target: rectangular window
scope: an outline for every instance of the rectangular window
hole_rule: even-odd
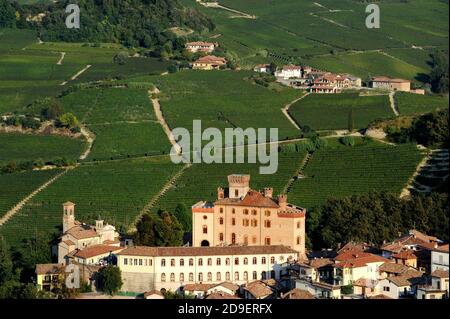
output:
[[[127,265],[128,263],[128,259],[126,258],[124,258],[124,265]]]
[[[143,262],[142,259],[139,259],[139,266],[142,266]]]

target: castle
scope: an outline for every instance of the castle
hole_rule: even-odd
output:
[[[219,187],[217,191],[217,200],[213,203],[201,201],[192,206],[193,234],[193,246],[222,246],[233,245],[256,246],[285,245],[299,252],[299,257],[305,257],[305,221],[306,209],[287,203],[287,196],[283,195],[273,198],[273,188],[265,188],[263,192],[255,191],[250,188],[250,175],[242,175],[234,174],[228,176],[229,186],[227,190]]]

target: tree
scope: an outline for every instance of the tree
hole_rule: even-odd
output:
[[[183,242],[183,238],[184,232],[183,227],[174,215],[166,211],[160,211],[159,216],[160,218],[156,221],[155,228],[155,236],[156,234],[155,242],[156,246],[181,246]]]
[[[136,226],[137,231],[136,232],[134,238],[135,243],[138,245],[150,246],[154,246],[155,240],[155,220],[148,214],[144,214],[140,220],[138,222]]]
[[[127,52],[123,51],[121,51],[113,57],[113,62],[117,64],[122,65],[126,64],[126,62],[129,56]]]
[[[70,113],[66,113],[62,115],[58,118],[57,125],[58,126],[70,128],[77,127],[78,125],[78,120],[74,114]]]
[[[53,98],[47,98],[43,101],[39,103],[41,104],[45,104],[45,105],[41,110],[41,115],[44,119],[49,120],[54,120],[58,118],[62,115],[64,114],[64,109],[62,105],[57,99]]]
[[[123,284],[121,276],[121,271],[119,268],[112,265],[109,265],[101,269],[99,279],[99,285],[101,290],[106,293],[110,295],[114,295],[119,291]]]
[[[186,206],[182,203],[178,203],[174,211],[174,214],[182,226],[184,230],[188,230],[191,229],[191,225],[192,221],[191,215],[188,212]]]
[[[0,0],[0,28],[10,28],[15,27],[16,19],[16,12],[10,1],[6,0]]]
[[[449,92],[449,59],[448,54],[441,51],[437,51],[430,54],[431,60],[430,65],[433,66],[429,76],[431,85],[433,91],[439,93],[445,93]]]

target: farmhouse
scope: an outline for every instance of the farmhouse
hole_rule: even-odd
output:
[[[227,61],[225,58],[209,55],[207,56],[201,57],[192,64],[192,68],[198,70],[216,70],[226,65]]]
[[[71,202],[67,202],[63,204],[63,232],[58,245],[58,263],[62,264],[66,264],[69,258],[86,259],[86,264],[91,264],[93,258],[96,262],[101,257],[107,254],[111,251],[120,246],[119,235],[115,230],[115,227],[111,225],[104,225],[104,221],[100,219],[96,220],[96,226],[87,225],[76,220],[75,219],[75,204]],[[77,252],[92,246],[96,246],[95,249],[90,249],[86,254]],[[100,245],[105,245],[105,247],[99,246]]]
[[[259,64],[255,66],[253,70],[256,72],[261,73],[270,73],[271,71],[271,69],[270,64]]]
[[[196,41],[198,42],[187,42],[185,46],[187,51],[194,53],[198,52],[202,52],[209,53],[213,52],[216,47],[218,47],[218,43],[205,42],[201,41]]]
[[[291,65],[284,65],[282,69],[274,73],[277,78],[289,79],[294,78],[302,78],[302,68],[301,66]]]
[[[369,86],[372,88],[383,89],[393,91],[400,91],[409,92],[411,89],[411,82],[408,80],[394,78],[390,78],[385,76],[376,76],[378,77],[373,77],[370,79]]]
[[[279,279],[286,270],[287,262],[298,260],[298,252],[285,246],[237,246],[215,247],[154,247],[136,246],[126,248],[117,254],[118,259],[117,264],[122,273],[123,284],[122,291],[139,292],[164,289],[174,291],[183,292],[186,286],[193,292],[202,295],[213,287],[213,283],[218,290],[232,290],[232,287],[225,287],[223,281],[231,281],[236,284],[240,285],[251,281],[272,278]],[[206,286],[187,286],[201,284]]]
[[[217,188],[217,199],[213,204],[202,201],[192,206],[193,232],[193,247],[234,245],[255,246],[285,245],[299,252],[301,258],[305,258],[305,221],[306,209],[287,203],[287,196],[283,195],[273,198],[273,188],[265,188],[263,192],[250,189],[250,175],[228,175],[229,189]]]

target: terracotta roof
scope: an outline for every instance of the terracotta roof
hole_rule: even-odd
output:
[[[74,241],[68,240],[64,240],[66,241],[63,241],[66,245],[71,246],[76,244],[72,242]]]
[[[353,283],[354,286],[363,287],[373,287],[375,286],[375,282],[373,280],[366,278],[360,278]]]
[[[155,247],[141,246],[129,247],[123,250],[116,255],[143,256],[204,256],[227,255],[247,255],[270,254],[298,254],[298,252],[288,247],[279,245],[275,245],[271,246],[227,246],[221,247],[217,246],[205,247]]]
[[[402,275],[398,276],[394,276],[386,278],[389,281],[393,283],[397,286],[400,287],[409,286],[420,283],[423,279],[422,280],[422,276],[415,276],[405,275]]]
[[[408,80],[396,78],[391,78],[384,76],[376,76],[371,78],[371,81],[378,82],[390,82],[394,83],[407,82],[411,82]]]
[[[146,292],[143,294],[144,298],[148,298],[147,297],[152,295],[156,295],[164,297],[164,296],[160,291],[156,290],[153,290]]]
[[[73,256],[84,259],[106,254],[120,250],[125,249],[122,247],[113,246],[107,245],[94,245],[81,250],[77,251]]]
[[[310,292],[296,288],[295,288],[283,295],[282,299],[314,299],[314,297]]]
[[[314,268],[319,268],[330,265],[334,264],[334,261],[329,258],[317,258],[319,259],[314,259],[309,262],[309,265]]]
[[[68,201],[64,203],[63,202],[63,206],[68,206],[75,205],[75,204],[69,201]]]
[[[448,269],[447,271],[439,269],[436,270],[431,273],[432,278],[433,277],[446,278],[449,278],[449,273]]]
[[[396,274],[400,274],[404,273],[410,269],[411,268],[405,265],[390,262],[386,262],[379,267],[379,271],[382,272],[392,273]]]
[[[301,70],[301,66],[291,65],[285,65],[284,67],[283,65],[283,70]]]
[[[213,55],[209,55],[207,56],[201,57],[194,63],[206,63],[219,64],[223,65],[226,64],[226,59],[222,57],[218,57]]]
[[[393,258],[400,259],[417,259],[417,257],[414,251],[410,249],[407,249],[392,255]]]
[[[208,299],[241,299],[237,297],[236,296],[232,295],[222,292],[215,292],[210,294],[205,298]]]
[[[196,42],[190,42],[186,43],[186,46],[211,46],[211,45],[215,46],[215,43],[199,41],[194,41]]]
[[[260,298],[269,296],[273,294],[273,290],[266,285],[266,284],[261,281],[254,281],[248,284],[243,288],[256,298]]]
[[[249,190],[243,199],[235,198],[226,198],[218,200],[214,203],[217,205],[232,205],[239,206],[260,207],[275,208],[279,208],[279,205],[272,198],[266,197],[258,191],[253,190]]]
[[[61,264],[36,264],[35,271],[36,274],[40,275],[53,274],[64,273],[65,269],[65,265]]]
[[[387,262],[387,259],[380,256],[369,253],[363,252],[348,251],[342,253],[335,257],[335,260],[339,262],[335,264],[335,267],[344,268],[351,268],[367,266],[367,264],[371,263],[380,262]]]
[[[270,67],[270,64],[258,64],[253,68],[265,68]]]
[[[103,241],[103,244],[106,245],[110,245],[120,243],[120,240],[118,239],[114,240],[107,240]]]
[[[67,230],[65,234],[69,234],[76,238],[77,239],[83,239],[88,238],[97,237],[98,235],[94,229],[90,226],[82,225],[80,226],[75,226]]]
[[[187,291],[200,291],[205,292],[210,289],[213,285],[211,284],[202,284],[198,283],[200,284],[187,284],[184,286],[184,290]]]
[[[339,254],[347,251],[357,251],[364,252],[368,246],[368,245],[364,243],[348,242],[341,248],[337,251]]]
[[[209,289],[213,289],[217,287],[223,287],[232,291],[237,291],[239,289],[239,285],[235,284],[231,282],[221,282],[223,283],[216,284],[211,286]]]
[[[445,252],[449,253],[449,244],[444,244],[446,245],[442,245],[432,249],[434,251],[441,252]]]

